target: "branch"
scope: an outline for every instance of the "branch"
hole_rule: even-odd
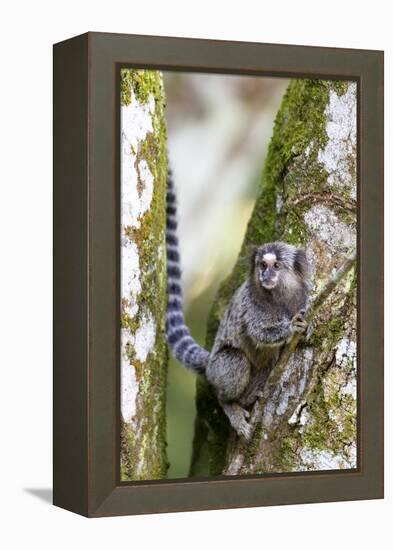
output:
[[[270,373],[266,381],[263,392],[263,396],[255,402],[251,413],[249,422],[254,433],[256,426],[262,421],[264,409],[269,398],[276,387],[287,365],[290,358],[296,349],[303,336],[302,334],[296,333],[288,344],[283,348],[275,366]],[[325,282],[321,289],[312,302],[307,311],[305,317],[306,321],[310,322],[339,283],[355,264],[356,258],[356,253],[346,259],[336,273]],[[226,475],[238,475],[243,465],[245,456],[248,446],[252,442],[239,439],[238,445],[229,465],[226,470]]]

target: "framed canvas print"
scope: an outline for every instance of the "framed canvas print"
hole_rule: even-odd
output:
[[[128,514],[379,498],[383,497],[383,52],[372,51],[92,33],[61,42],[54,47],[54,504],[90,517]]]

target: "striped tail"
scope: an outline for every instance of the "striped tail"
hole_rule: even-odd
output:
[[[171,169],[168,173],[167,190],[167,217],[166,240],[168,287],[168,295],[166,329],[166,334],[168,343],[175,358],[188,368],[197,373],[204,373],[209,357],[209,352],[197,344],[191,336],[184,319],[181,279],[180,256],[176,231],[177,227],[176,206],[176,196],[172,178]]]

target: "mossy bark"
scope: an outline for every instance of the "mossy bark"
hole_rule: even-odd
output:
[[[167,371],[167,350],[165,340],[166,279],[165,232],[165,206],[167,163],[166,156],[166,130],[164,112],[165,101],[162,76],[158,71],[133,70],[125,69],[121,71],[121,294],[121,475],[122,481],[165,478],[167,472],[165,404]]]
[[[230,299],[247,274],[247,247],[278,239],[305,247],[313,269],[313,294],[317,292],[326,278],[338,268],[348,254],[356,249],[356,83],[304,79],[291,81],[277,116],[261,183],[260,194],[249,222],[241,252],[231,275],[221,286],[211,311],[206,344],[211,347],[220,320]],[[299,347],[291,357],[274,393],[265,405],[262,419],[239,467],[234,462],[239,450],[239,440],[231,430],[208,384],[202,379],[197,382],[197,414],[191,475],[246,474],[348,468],[356,467],[356,273],[352,270],[329,297],[314,319],[310,339]]]

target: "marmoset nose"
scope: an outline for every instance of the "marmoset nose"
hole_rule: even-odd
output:
[[[276,278],[276,274],[272,268],[267,268],[264,273],[263,275],[263,279],[266,281],[274,280]]]

